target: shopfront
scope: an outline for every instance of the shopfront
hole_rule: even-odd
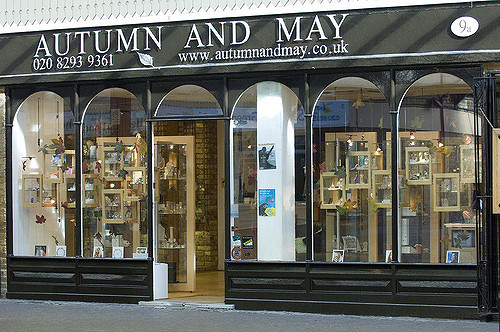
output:
[[[478,318],[478,302],[481,314],[495,313],[498,278],[498,224],[491,205],[492,144],[491,123],[496,123],[496,72],[500,58],[497,3],[362,11],[330,12],[77,30],[42,32],[1,37],[0,46],[11,51],[0,67],[0,82],[6,88],[8,297],[19,298],[130,302],[147,301],[167,297],[166,292],[195,292],[197,272],[224,268],[224,299],[238,308],[290,310],[317,312]],[[490,83],[481,86],[482,76]]]

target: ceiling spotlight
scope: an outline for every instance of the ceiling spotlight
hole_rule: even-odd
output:
[[[353,144],[352,135],[350,135],[347,141],[347,142],[349,145],[350,146],[354,145]]]
[[[438,147],[441,148],[445,145],[444,144],[440,139],[438,142]]]
[[[409,138],[412,140],[416,139],[415,138],[415,136],[413,132],[410,132],[410,134]]]
[[[381,145],[377,145],[377,147],[376,151],[379,153],[383,152],[382,151],[381,147],[379,146]]]

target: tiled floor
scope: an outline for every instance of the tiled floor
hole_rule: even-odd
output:
[[[196,275],[196,290],[193,292],[169,292],[169,296],[168,300],[172,301],[187,302],[214,303],[224,303],[224,271],[208,271],[206,272],[198,272]]]

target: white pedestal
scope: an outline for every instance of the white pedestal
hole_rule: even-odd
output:
[[[153,290],[154,300],[168,298],[168,264],[162,263],[154,263],[153,284]]]

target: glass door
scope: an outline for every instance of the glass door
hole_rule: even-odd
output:
[[[168,263],[168,291],[195,291],[195,250],[194,246],[195,224],[194,152],[194,136],[160,136],[155,138],[155,164],[154,185],[155,197],[154,201],[155,219],[155,263]]]

